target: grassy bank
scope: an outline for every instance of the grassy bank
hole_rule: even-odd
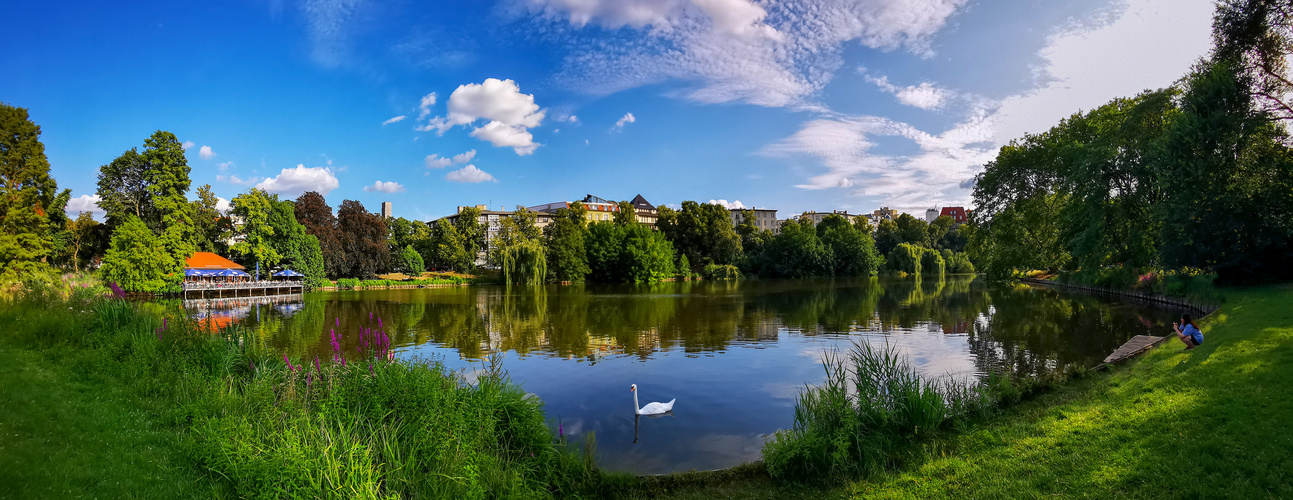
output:
[[[710,478],[656,493],[677,498],[773,498],[786,497],[841,498],[1025,498],[1054,497],[1133,498],[1293,498],[1293,398],[1289,398],[1293,382],[1293,285],[1224,291],[1227,305],[1200,325],[1206,334],[1206,344],[1188,352],[1175,340],[1107,373],[1087,375],[1057,387],[978,424],[966,426],[955,434],[923,444],[903,467],[831,487],[815,486],[803,490],[771,481],[766,474],[748,474],[739,478]]]
[[[363,335],[364,349],[323,360],[290,359],[268,350],[247,332],[235,329],[213,334],[180,317],[163,317],[141,305],[113,300],[30,296],[0,305],[0,324],[11,325],[0,339],[0,400],[6,403],[0,411],[0,497],[186,497],[473,498],[567,496],[591,489],[601,479],[545,423],[541,402],[527,396],[501,373],[486,374],[469,383],[434,362],[391,362],[379,317],[362,332],[335,332],[339,335]]]

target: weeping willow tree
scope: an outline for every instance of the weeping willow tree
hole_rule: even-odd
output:
[[[505,285],[515,284],[536,285],[541,284],[547,272],[547,261],[545,247],[537,240],[520,240],[497,250],[501,255],[501,267]]]

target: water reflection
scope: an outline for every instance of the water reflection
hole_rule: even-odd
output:
[[[726,467],[757,458],[766,436],[791,424],[795,397],[805,384],[822,381],[821,354],[854,341],[896,344],[924,374],[975,377],[994,371],[1034,375],[1074,364],[1093,365],[1133,335],[1164,331],[1175,312],[1048,289],[990,286],[970,275],[933,279],[884,278],[513,287],[467,287],[307,294],[293,304],[236,305],[220,318],[250,326],[266,345],[297,357],[330,357],[330,332],[338,332],[345,353],[353,351],[359,329],[382,321],[400,355],[439,356],[452,368],[472,374],[487,356],[497,355],[513,379],[544,400],[548,416],[563,419],[568,436],[596,431],[600,464],[607,469],[647,473]],[[649,381],[653,392],[677,396],[681,413],[658,419],[636,418],[626,386]],[[206,317],[217,317],[216,308],[207,307]]]

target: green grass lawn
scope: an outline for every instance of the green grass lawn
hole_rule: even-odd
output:
[[[1046,497],[1137,498],[1293,498],[1293,326],[1293,285],[1227,291],[1227,304],[1200,325],[1206,334],[1205,344],[1189,352],[1175,339],[1106,374],[1093,374],[1064,385],[952,437],[925,446],[925,454],[903,469],[813,494],[813,498],[1037,498]],[[771,498],[797,495],[796,491],[757,477],[739,481],[716,481],[666,493],[677,498]]]
[[[185,456],[178,434],[158,421],[150,399],[136,398],[118,382],[77,368],[72,356],[58,356],[55,351],[35,352],[0,343],[0,498],[211,498],[213,485]]]

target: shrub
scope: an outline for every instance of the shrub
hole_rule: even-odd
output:
[[[350,278],[342,278],[337,280],[336,281],[336,286],[340,289],[355,289],[359,287],[360,283],[358,279]]]
[[[736,266],[732,265],[722,265],[710,263],[705,266],[703,270],[703,276],[705,279],[718,280],[736,280],[741,278],[740,272]]]

